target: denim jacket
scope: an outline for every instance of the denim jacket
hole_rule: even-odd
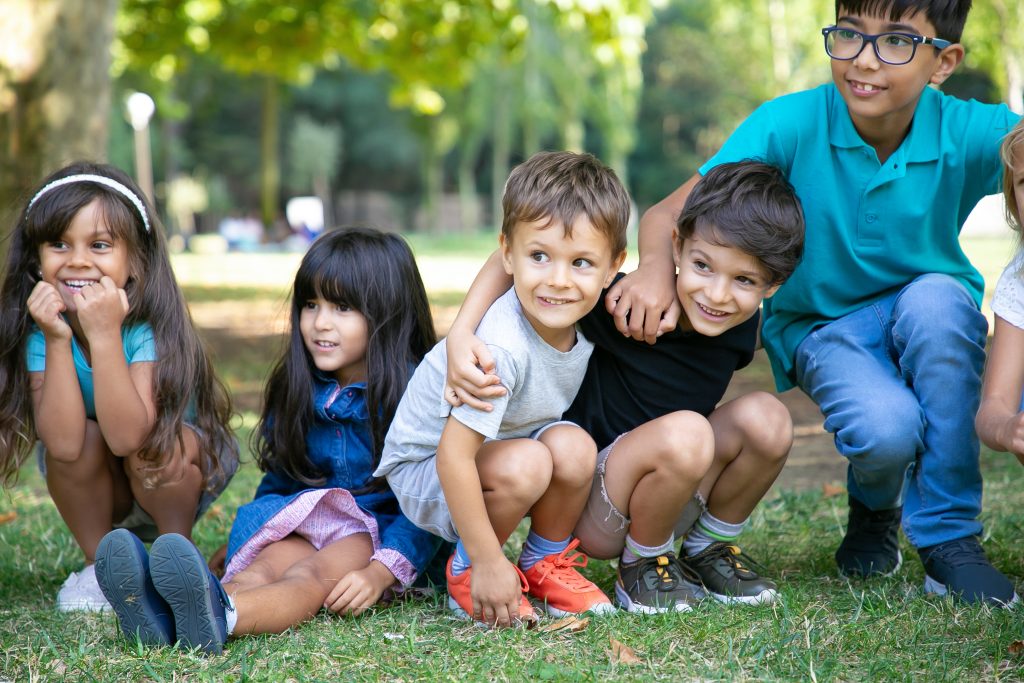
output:
[[[320,488],[341,488],[352,492],[363,488],[371,481],[374,470],[365,383],[358,383],[342,387],[334,380],[318,374],[315,383],[314,395],[315,421],[306,437],[308,459],[324,474],[325,482]],[[387,566],[403,584],[408,585],[428,566],[442,544],[442,539],[418,528],[403,515],[391,490],[385,489],[353,494],[358,507],[376,520],[381,542],[373,557]],[[282,473],[270,471],[264,475],[252,502],[240,508],[230,534],[228,553],[229,559],[244,543],[276,514],[310,487]]]

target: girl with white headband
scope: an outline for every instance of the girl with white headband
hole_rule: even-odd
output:
[[[34,446],[53,501],[84,555],[86,569],[71,573],[57,595],[60,610],[102,610],[109,607],[97,583],[93,564],[99,540],[114,527],[128,527],[144,539],[172,531],[189,537],[195,521],[223,489],[238,466],[238,446],[228,426],[230,402],[199,340],[172,270],[162,229],[134,181],[108,164],[75,163],[51,175],[32,196],[11,232],[0,294],[0,430],[0,478],[9,486]]]

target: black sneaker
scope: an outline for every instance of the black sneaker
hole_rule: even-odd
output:
[[[841,573],[849,577],[873,577],[893,575],[901,566],[902,558],[899,548],[898,533],[902,515],[902,507],[883,510],[871,510],[853,496],[849,496],[849,514],[847,531],[834,557]]]
[[[926,573],[924,586],[926,593],[941,595],[950,593],[968,603],[986,602],[998,606],[1010,606],[1018,600],[1012,582],[990,563],[977,539],[971,536],[918,549]]]
[[[688,612],[705,595],[699,584],[699,578],[681,564],[676,555],[670,552],[656,557],[642,558],[632,563],[619,562],[618,577],[615,586],[616,601],[625,610],[635,613],[653,614],[669,612]]]
[[[724,603],[763,604],[772,604],[778,596],[776,583],[759,575],[753,568],[756,563],[737,547],[718,540],[696,555],[686,557],[684,561],[700,578],[705,589],[717,600]]]

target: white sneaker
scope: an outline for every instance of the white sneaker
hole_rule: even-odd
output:
[[[57,607],[59,611],[86,611],[99,612],[110,610],[111,606],[103,594],[97,581],[95,573],[95,564],[89,564],[79,572],[72,572],[64,582],[57,595]]]

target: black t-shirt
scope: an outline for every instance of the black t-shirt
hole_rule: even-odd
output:
[[[613,316],[607,312],[604,302],[605,291],[596,307],[578,323],[583,334],[595,347],[579,392],[564,416],[589,432],[600,450],[611,443],[616,437],[660,416],[679,410],[690,410],[706,416],[713,411],[723,396],[734,372],[748,365],[753,358],[760,314],[716,337],[708,337],[692,331],[684,332],[678,328],[661,336],[654,345],[623,336],[615,327]]]

